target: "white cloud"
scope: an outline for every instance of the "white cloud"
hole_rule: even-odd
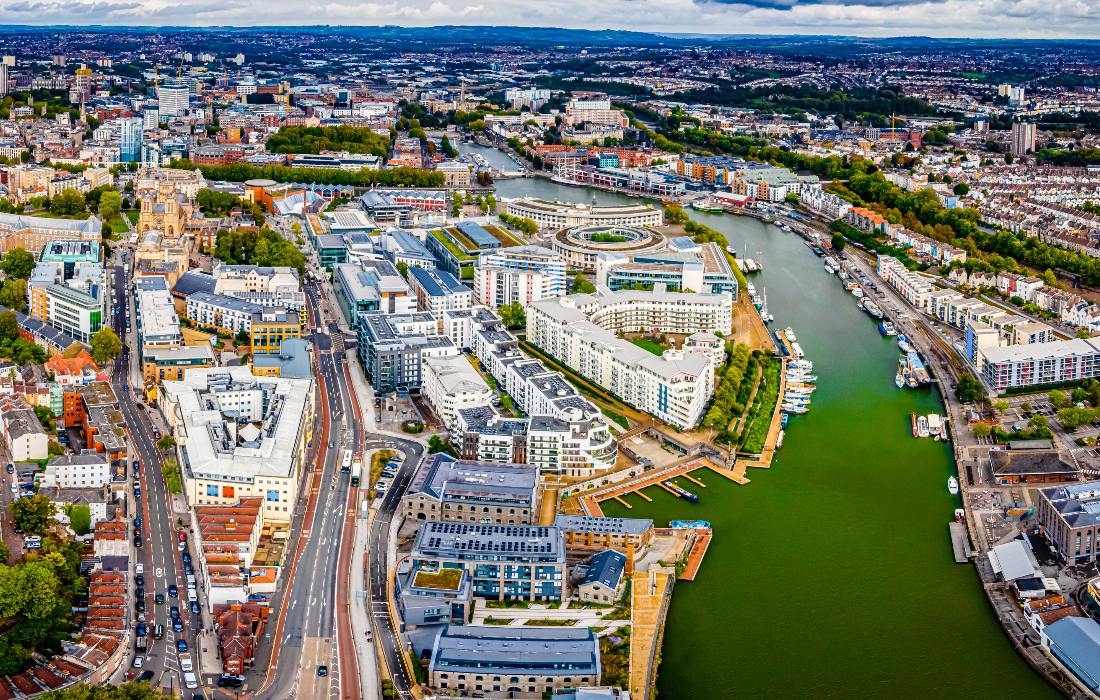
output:
[[[76,24],[273,25],[347,24],[352,25],[394,24],[416,26],[443,24],[540,26],[672,32],[788,34],[853,34],[869,36],[918,35],[959,37],[1100,38],[1100,4],[1092,0],[1071,0],[1061,3],[1044,0],[728,0],[526,0],[338,0],[321,4],[311,0],[202,0],[181,3],[165,0],[20,0],[0,4],[0,23],[45,24],[60,21]]]

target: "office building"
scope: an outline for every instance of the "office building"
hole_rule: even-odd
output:
[[[179,320],[166,279],[160,276],[137,277],[134,281],[134,300],[138,333],[142,352],[148,350],[174,348],[181,346],[183,341]]]
[[[215,365],[213,351],[210,345],[205,344],[161,348],[155,347],[143,348],[141,353],[142,359],[143,377],[148,385],[164,381],[180,381],[187,371],[193,369],[211,367]]]
[[[596,259],[596,284],[607,287],[614,291],[625,289],[650,290],[662,283],[668,291],[678,292],[687,291],[706,293],[729,292],[736,301],[738,289],[737,281],[724,251],[715,243],[695,244],[686,238],[673,240],[687,243],[677,243],[677,250],[645,253],[635,255],[611,252],[599,254]]]
[[[506,248],[521,245],[520,241],[502,228],[495,226],[483,226],[472,220],[463,220],[454,225],[429,231],[426,240],[427,249],[435,256],[438,267],[450,273],[461,280],[472,280],[480,255]]]
[[[1042,648],[1094,695],[1100,694],[1100,624],[1091,618],[1075,616],[1066,616],[1045,627],[1042,632],[1041,643]]]
[[[537,471],[532,465],[459,460],[442,453],[431,455],[421,463],[413,477],[402,501],[402,516],[419,520],[478,523],[491,523],[499,525],[531,525],[537,520],[542,491],[541,482]]]
[[[120,119],[120,153],[119,160],[124,163],[137,162],[141,161],[141,150],[144,126],[142,118],[130,117]]]
[[[408,283],[400,274],[392,262],[385,260],[373,260],[363,259],[358,262],[337,264],[333,269],[333,285],[336,291],[336,296],[349,322],[353,323],[359,313],[378,312],[389,314],[407,314],[417,311],[417,301]]]
[[[493,308],[516,303],[526,306],[535,301],[567,294],[566,259],[547,248],[533,245],[497,250],[480,256],[473,280],[473,302]]]
[[[173,81],[167,81],[160,84],[157,88],[158,110],[159,116],[171,118],[185,115],[189,108],[190,89],[185,83]]]
[[[1035,151],[1036,139],[1036,126],[1033,122],[1013,121],[1011,128],[1011,136],[1010,153],[1017,157],[1030,154]]]
[[[632,552],[639,556],[651,545],[654,535],[652,519],[632,518],[620,518],[559,514],[556,518],[554,524],[564,535],[566,546],[569,551],[579,550],[596,551],[611,549],[627,554]]]
[[[700,420],[714,390],[714,358],[709,354],[670,348],[659,357],[620,337],[622,333],[655,332],[689,335],[707,331],[723,337],[730,334],[732,322],[732,296],[728,294],[704,294],[632,291],[611,292],[605,288],[593,295],[574,295],[535,302],[527,309],[527,340],[633,406],[679,429],[689,430]]]
[[[505,525],[477,523],[426,521],[418,531],[409,557],[414,567],[462,568],[471,576],[474,596],[494,600],[563,600],[567,594],[567,571],[564,543],[560,531],[551,526]]]
[[[470,308],[472,296],[470,288],[460,282],[451,274],[443,270],[412,267],[409,271],[409,281],[420,311],[426,311],[438,316],[445,311]]]
[[[379,234],[378,247],[381,253],[395,265],[404,262],[409,268],[422,267],[433,269],[437,266],[435,257],[422,240],[410,232],[400,229],[389,229]]]
[[[1037,516],[1043,527],[1043,532],[1062,558],[1069,563],[1094,561],[1100,556],[1100,480],[1063,486],[1039,489]]]
[[[0,213],[0,252],[6,252],[16,248],[22,248],[33,253],[40,251],[52,241],[61,240],[92,241],[98,243],[102,240],[102,222],[94,215],[86,219],[59,219],[38,217],[15,214]]]
[[[236,503],[239,498],[263,498],[265,521],[288,522],[292,519],[312,433],[314,406],[313,380],[276,377],[257,377],[246,367],[192,369],[181,380],[164,382],[159,400],[169,425],[177,439],[181,471],[188,502],[195,505]]]
[[[429,663],[428,684],[442,695],[456,694],[467,697],[541,699],[556,689],[598,684],[601,673],[599,641],[591,628],[557,627],[475,626],[446,624],[434,642]]]
[[[657,226],[663,224],[663,215],[661,210],[645,204],[629,205],[598,206],[560,202],[555,202],[530,197],[506,201],[506,211],[509,215],[532,219],[542,231],[555,231],[568,227],[594,225],[617,226]]]
[[[297,270],[291,267],[264,267],[252,265],[239,265],[217,264],[212,271],[213,285],[212,293],[231,297],[266,307],[279,307],[304,313],[306,299]]]

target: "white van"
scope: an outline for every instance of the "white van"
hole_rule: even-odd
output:
[[[179,660],[180,665],[180,669],[185,672],[191,672],[194,670],[192,661],[191,657],[189,653],[185,653],[180,655]]]
[[[140,563],[136,563],[135,568],[135,574],[142,575],[144,574],[144,568],[143,563],[138,562]]]
[[[197,586],[196,582],[196,578],[193,574],[191,575],[187,575],[186,580],[186,587],[189,589],[195,589]]]
[[[197,676],[192,672],[183,672],[183,678],[184,686],[188,689],[194,689],[198,687]]]
[[[197,602],[198,598],[196,589],[190,588],[192,589],[188,589],[188,593],[187,597],[189,602]]]

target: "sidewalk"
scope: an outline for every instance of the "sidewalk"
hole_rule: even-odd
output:
[[[370,623],[370,613],[367,607],[365,571],[363,567],[369,535],[368,521],[355,515],[355,535],[348,594],[353,638],[358,658],[361,697],[367,700],[378,700],[380,685],[374,639],[372,632],[371,642],[367,642],[367,632],[371,630]]]

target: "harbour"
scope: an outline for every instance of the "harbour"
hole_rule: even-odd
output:
[[[713,528],[704,566],[694,581],[677,584],[668,617],[657,684],[664,697],[789,697],[946,696],[1054,698],[1059,695],[1018,656],[1001,629],[971,567],[956,565],[952,543],[943,537],[943,524],[960,504],[944,486],[954,470],[950,448],[944,441],[908,439],[910,414],[942,414],[943,406],[934,391],[899,391],[883,379],[897,373],[899,338],[883,337],[797,235],[746,217],[691,211],[691,217],[726,234],[733,249],[759,251],[768,263],[753,284],[767,290],[767,303],[778,327],[792,326],[801,350],[815,362],[815,412],[785,425],[784,444],[769,470],[749,471],[750,487],[730,479],[711,479],[698,505],[653,486],[645,489],[646,499],[620,494],[630,509],[611,499],[600,504],[607,515],[653,518],[657,526],[682,518],[708,518]],[[566,201],[616,204],[636,199],[534,179],[498,181],[499,197],[530,195]],[[735,689],[714,674],[699,673],[699,649],[725,644],[732,631],[754,643],[739,646]],[[810,581],[843,582],[845,595],[861,604],[857,610],[837,605],[828,594],[806,590]],[[790,659],[797,659],[799,674],[783,672]],[[827,633],[804,635],[807,625]]]

